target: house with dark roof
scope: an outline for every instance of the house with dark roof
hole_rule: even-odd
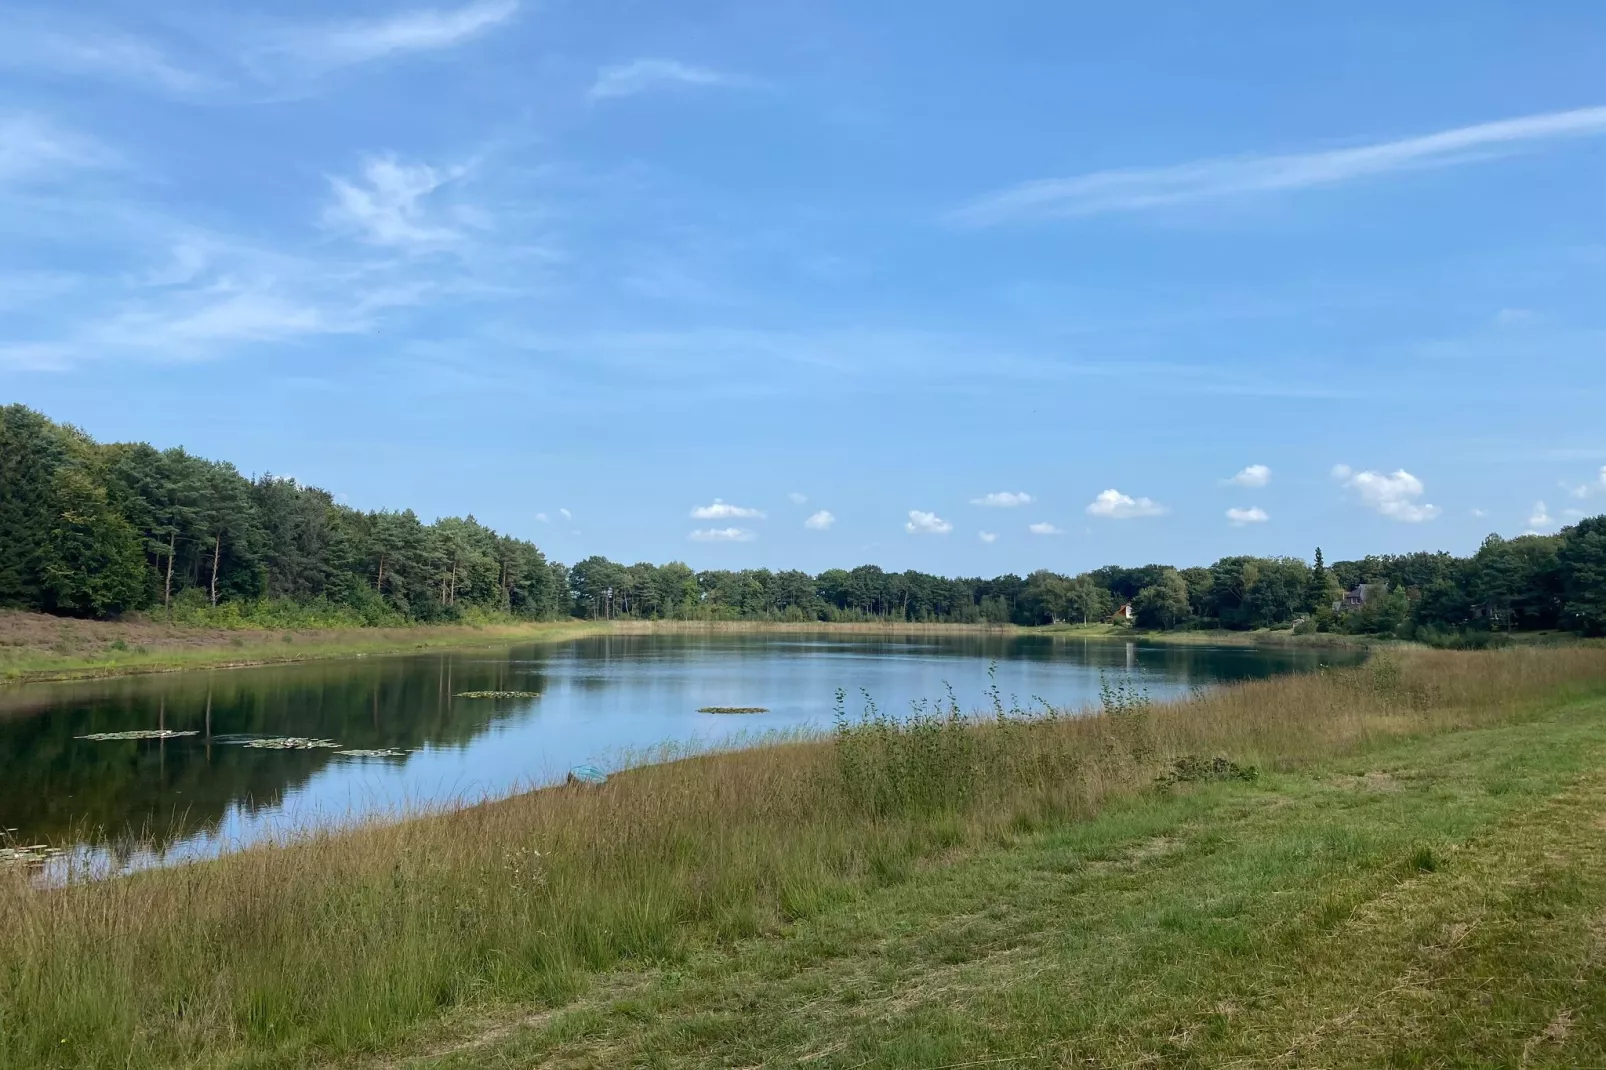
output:
[[[1334,603],[1333,608],[1335,612],[1349,612],[1361,609],[1373,598],[1388,594],[1389,586],[1388,582],[1361,583],[1344,594],[1340,600]]]

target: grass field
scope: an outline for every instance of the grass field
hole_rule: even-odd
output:
[[[1260,681],[1163,707],[1117,688],[1101,717],[978,721],[941,714],[905,730],[877,717],[851,722],[835,737],[641,768],[598,787],[553,789],[441,817],[355,830],[111,882],[46,890],[0,880],[0,1067],[725,1066],[1576,1065],[1606,1062],[1606,855],[1606,649],[1581,646],[1474,653],[1391,651],[1356,669]]]

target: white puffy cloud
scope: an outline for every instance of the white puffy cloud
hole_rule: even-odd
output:
[[[1368,471],[1355,472],[1346,465],[1335,465],[1332,471],[1333,477],[1341,480],[1345,488],[1354,492],[1362,504],[1388,518],[1407,523],[1425,522],[1436,517],[1443,511],[1437,506],[1418,502],[1426,490],[1422,481],[1404,469],[1400,469],[1391,474]]]
[[[805,520],[803,526],[810,530],[824,531],[830,528],[834,523],[836,518],[831,512],[822,509],[814,513]]]
[[[990,544],[996,541],[999,537],[997,533],[983,530],[978,533],[980,540],[984,543]]]
[[[1048,522],[1037,522],[1029,525],[1028,530],[1035,535],[1057,535],[1065,533],[1053,524]]]
[[[808,500],[806,495],[800,492],[793,491],[788,493],[788,497],[791,502],[796,505],[804,505]]]
[[[747,542],[756,539],[756,534],[750,530],[734,527],[728,527],[720,529],[704,529],[691,531],[688,536],[691,540],[701,542]]]
[[[1009,508],[1030,504],[1034,499],[1030,494],[1023,492],[1013,492],[1004,491],[988,493],[970,500],[970,504],[984,507]]]
[[[1532,528],[1539,529],[1551,526],[1555,523],[1548,511],[1545,501],[1537,501],[1534,506],[1532,513],[1528,519],[1528,523]]]
[[[1227,509],[1225,514],[1228,520],[1235,526],[1243,526],[1248,524],[1263,523],[1269,521],[1269,515],[1260,507],[1240,508],[1235,507]]]
[[[911,510],[907,513],[909,518],[905,526],[906,531],[912,534],[948,534],[952,529],[952,523],[939,517],[935,513],[918,510]]]
[[[1606,466],[1602,466],[1595,481],[1574,486],[1563,484],[1575,498],[1585,498],[1595,493],[1606,493]]]
[[[1126,519],[1157,516],[1166,512],[1165,507],[1146,497],[1133,497],[1113,488],[1101,492],[1085,509],[1089,515],[1114,519]]]
[[[1252,464],[1242,469],[1227,481],[1231,484],[1249,488],[1260,488],[1266,486],[1270,482],[1271,474],[1270,468],[1263,464]]]
[[[693,518],[706,520],[721,519],[747,519],[762,518],[766,515],[761,510],[733,505],[715,497],[711,505],[695,507],[689,515]]]

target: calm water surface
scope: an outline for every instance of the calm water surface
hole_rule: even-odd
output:
[[[1131,678],[1157,699],[1215,683],[1309,669],[1347,655],[1331,652],[1159,646],[1042,636],[814,636],[783,634],[598,636],[562,645],[371,658],[19,688],[0,693],[0,825],[22,842],[81,846],[116,865],[149,863],[159,857],[127,845],[137,839],[155,840],[169,859],[204,856],[310,824],[465,803],[556,780],[578,763],[615,768],[666,744],[709,746],[780,731],[829,728],[838,687],[849,692],[848,711],[857,716],[865,690],[887,711],[907,711],[912,700],[941,698],[950,683],[964,709],[990,709],[988,667],[994,661],[1004,704],[1095,705],[1101,679]],[[258,750],[227,740],[240,734],[315,737],[352,749],[401,749],[397,757],[358,758],[327,751]],[[162,727],[199,734],[162,741],[86,741],[82,734]],[[709,705],[769,707],[767,714],[746,717],[697,713]],[[455,696],[481,690],[537,692],[537,698],[474,699]]]

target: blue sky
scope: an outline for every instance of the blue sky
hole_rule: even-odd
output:
[[[1347,555],[1426,548],[1471,551],[1485,533],[1551,529],[1606,507],[1606,16],[1599,3],[1352,3],[1326,13],[1258,2],[1187,5],[475,2],[84,3],[0,8],[0,393],[108,439],[147,439],[328,487],[352,505],[474,515],[571,561],[591,553],[713,567],[879,565],[968,574],[1152,561],[1198,564],[1232,552]]]

